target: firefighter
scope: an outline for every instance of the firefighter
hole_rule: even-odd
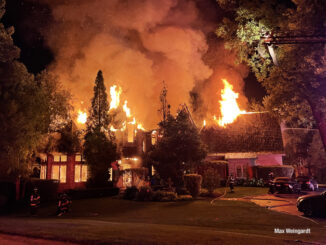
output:
[[[268,181],[269,185],[269,193],[273,194],[275,192],[273,182],[274,178],[274,174],[271,170],[268,175],[269,183]]]
[[[229,178],[229,182],[230,192],[233,193],[234,191],[233,192],[234,186],[234,178],[232,173]]]
[[[58,214],[56,215],[61,216],[64,214],[68,212],[71,205],[71,201],[70,199],[66,193],[64,193],[59,197],[58,206]]]
[[[33,193],[31,194],[30,201],[30,205],[31,213],[32,215],[36,215],[38,209],[40,205],[40,196],[38,190],[39,189],[35,187],[33,190]]]

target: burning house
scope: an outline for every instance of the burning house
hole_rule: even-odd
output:
[[[252,166],[268,166],[283,165],[284,150],[281,130],[280,125],[276,118],[267,112],[247,112],[240,109],[237,103],[238,93],[233,92],[233,86],[227,80],[223,79],[224,87],[221,91],[221,97],[223,99],[218,102],[220,103],[221,117],[217,119],[215,115],[209,126],[206,126],[206,121],[205,119],[201,133],[202,141],[208,145],[209,153],[206,159],[208,161],[212,161],[225,160],[228,165],[228,174],[240,178],[251,178],[255,176],[252,170]]]
[[[226,160],[228,163],[228,169],[229,173],[238,178],[253,178],[252,166],[269,166],[282,165],[283,161],[284,151],[281,130],[278,121],[268,113],[252,113],[239,116],[233,123],[223,127],[216,126],[204,127],[201,132],[202,139],[207,145],[209,149],[209,153],[206,160],[210,161],[215,160]]]

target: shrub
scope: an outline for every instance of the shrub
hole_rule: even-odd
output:
[[[194,198],[195,198],[199,195],[201,187],[202,180],[202,176],[197,174],[188,174],[184,176],[185,185],[187,189]]]
[[[153,201],[176,201],[177,199],[177,194],[174,192],[165,191],[157,190],[159,191],[155,191],[153,195]]]
[[[70,190],[69,189],[68,194],[70,198],[75,200],[77,199],[92,198],[105,197],[117,195],[119,194],[119,188],[109,187],[105,187],[107,188],[97,188],[79,189]]]
[[[124,191],[123,199],[132,200],[136,199],[137,195],[139,191],[138,190],[135,186],[130,187],[126,188],[125,193]]]
[[[176,189],[176,193],[179,195],[189,195],[190,194],[188,190],[184,187],[177,187]]]
[[[191,195],[178,195],[177,200],[178,201],[188,201],[193,199]]]
[[[137,200],[140,201],[151,201],[153,198],[153,192],[151,188],[149,187],[143,186],[143,188],[142,186],[137,194]]]
[[[207,170],[211,170],[215,172],[215,175],[219,175],[220,176],[220,180],[225,180],[227,179],[226,172],[227,174],[228,165],[227,161],[223,160],[212,160],[210,161],[204,161],[203,163],[199,164],[197,170],[198,174],[202,175],[203,181],[204,183],[205,179],[205,173]]]
[[[220,186],[220,175],[216,173],[217,172],[213,170],[215,169],[210,168],[205,171],[204,171],[203,175],[203,179],[202,186],[203,187],[207,189],[209,194],[212,195],[215,189]]]

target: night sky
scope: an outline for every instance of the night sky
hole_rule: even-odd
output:
[[[54,55],[49,47],[47,47],[44,37],[41,33],[44,28],[48,28],[52,20],[51,10],[47,5],[39,3],[35,1],[34,2],[21,0],[9,0],[6,4],[6,13],[2,21],[7,26],[14,26],[15,30],[15,34],[13,36],[15,44],[21,49],[21,60],[27,67],[29,71],[35,74],[46,68],[54,60]],[[264,89],[256,79],[253,73],[250,72],[247,78],[245,78],[245,84],[244,93],[249,100],[254,99],[260,101],[266,93]]]

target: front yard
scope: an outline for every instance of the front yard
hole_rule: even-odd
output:
[[[112,198],[91,199],[74,201],[71,212],[63,217],[55,217],[55,204],[48,205],[41,208],[37,217],[29,217],[26,210],[16,214],[0,218],[0,231],[10,233],[54,239],[95,244],[103,244],[107,243],[114,244],[261,244],[268,240],[269,244],[299,244],[294,240],[299,240],[326,243],[325,228],[308,220],[298,217],[275,212],[248,202],[221,200],[216,200],[212,206],[209,199],[204,200],[177,202],[141,202],[122,200],[114,197]],[[310,228],[312,233],[307,235],[285,234],[274,234],[274,228],[296,228]],[[235,194],[247,196],[248,189],[235,188]]]

